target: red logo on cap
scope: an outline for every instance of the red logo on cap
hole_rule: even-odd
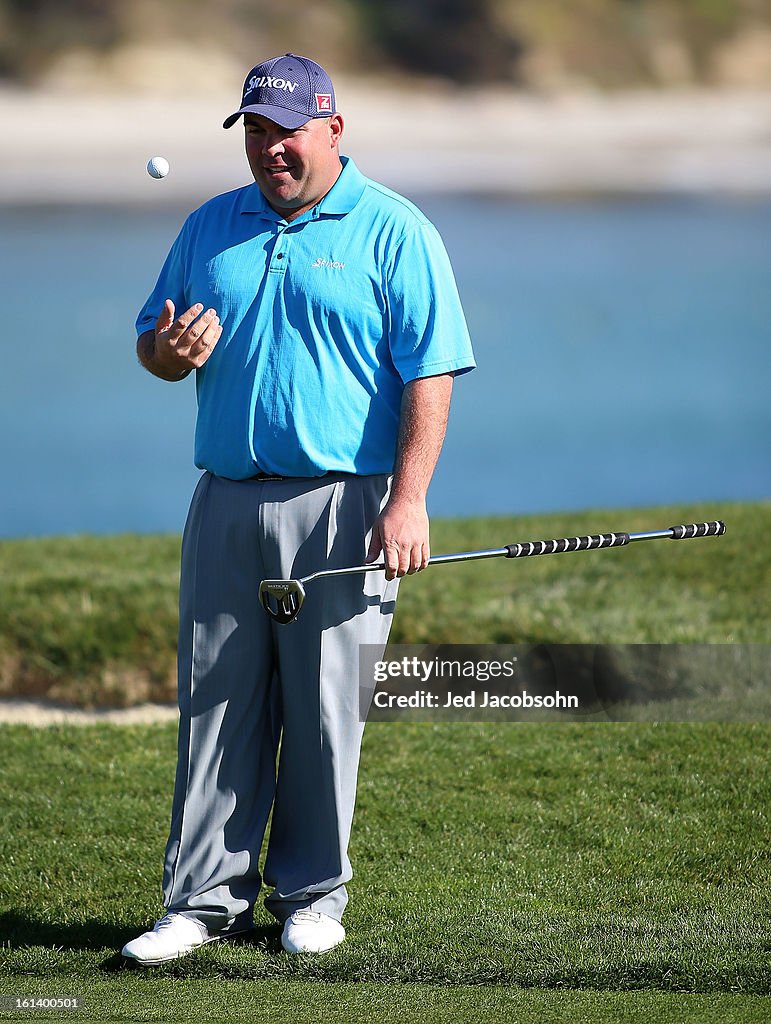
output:
[[[317,109],[318,112],[332,112],[332,98],[331,94],[315,94]]]

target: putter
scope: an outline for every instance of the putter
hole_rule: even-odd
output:
[[[666,529],[632,533],[623,532],[578,536],[548,540],[514,543],[501,548],[431,556],[427,565],[433,565],[498,557],[516,558],[575,551],[620,547],[634,542],[666,538],[676,540],[724,535],[726,528],[724,522],[718,521],[674,526]],[[381,570],[385,568],[385,563],[379,562],[343,568],[320,570],[299,579],[261,581],[259,589],[259,598],[266,612],[278,623],[285,624],[295,621],[305,600],[305,586],[318,579]]]

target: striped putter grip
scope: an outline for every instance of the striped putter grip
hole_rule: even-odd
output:
[[[505,546],[506,557],[511,558],[525,557],[537,555],[624,546],[629,543],[630,537],[628,533],[608,533],[538,541],[517,543]]]
[[[673,540],[697,538],[712,536],[720,536],[724,534],[726,530],[724,521],[713,521],[703,523],[674,526],[670,528]]]

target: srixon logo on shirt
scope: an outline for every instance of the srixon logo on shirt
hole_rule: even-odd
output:
[[[298,87],[298,83],[289,81],[282,78],[276,78],[269,76],[252,76],[249,80],[246,91],[250,92],[258,88],[272,88],[282,90],[291,93]]]
[[[328,260],[321,258],[316,258],[314,262],[310,265],[312,269],[321,269],[325,268],[332,269],[342,269],[346,266],[344,262],[333,260]]]

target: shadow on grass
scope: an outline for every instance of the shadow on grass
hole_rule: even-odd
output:
[[[27,912],[13,910],[0,913],[0,935],[8,948],[38,947],[71,950],[95,950],[112,947],[117,951],[100,964],[103,970],[116,970],[127,965],[119,953],[125,943],[147,929],[147,922],[143,921],[131,926],[122,926],[94,919],[76,923],[68,923],[44,921]],[[280,934],[282,929],[277,925],[262,925],[246,933],[236,935],[226,940],[229,944],[248,945],[269,953],[281,952]]]
[[[252,948],[264,954],[274,955],[283,953],[281,942],[281,925],[256,926],[249,932],[238,934],[224,940],[229,945]],[[189,976],[191,969],[195,975],[194,959],[196,950],[192,956],[170,961],[164,964],[147,967],[130,960],[125,959],[117,952],[101,962],[100,969],[107,973],[124,970],[155,973],[160,971],[175,974],[182,961],[183,976]],[[204,967],[204,976],[210,972],[211,966],[207,963]]]
[[[0,913],[0,934],[8,947],[16,949],[31,946],[78,950],[98,949],[107,946],[122,946],[131,936],[125,927],[98,920],[89,920],[76,923],[67,923],[41,920],[28,911],[12,910]],[[143,930],[141,925],[136,932]]]

